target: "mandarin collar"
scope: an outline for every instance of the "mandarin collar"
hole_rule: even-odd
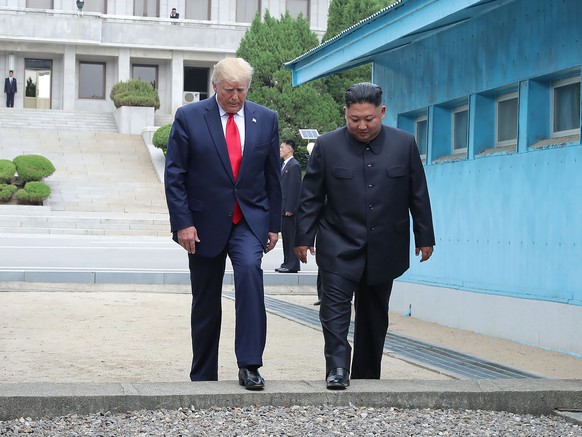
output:
[[[383,125],[379,133],[372,141],[368,142],[363,142],[358,140],[353,136],[352,136],[347,127],[345,129],[347,141],[348,143],[355,153],[361,154],[368,148],[375,154],[379,154],[384,144],[385,132],[384,126]]]

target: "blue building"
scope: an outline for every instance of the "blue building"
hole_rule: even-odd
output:
[[[414,317],[582,356],[582,156],[581,131],[582,0],[400,0],[289,63],[295,86],[372,61],[374,82],[382,86],[387,112],[385,123],[414,133],[424,162],[432,201],[437,243],[432,259],[421,266],[413,256],[410,270],[396,283],[390,307],[394,311],[411,311]]]

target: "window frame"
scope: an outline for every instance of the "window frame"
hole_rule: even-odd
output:
[[[247,5],[249,0],[237,0],[236,5],[236,22],[241,23],[251,23],[258,12],[260,17],[262,14],[262,1],[260,0],[255,0],[257,3],[257,9],[256,11],[250,19],[246,19],[249,17],[241,17],[239,14],[239,5],[243,4]]]
[[[107,96],[106,95],[106,72],[107,66],[106,62],[92,61],[79,61],[79,82],[78,86],[77,95],[79,99],[88,100],[106,100]],[[99,65],[103,65],[103,74],[102,89],[103,97],[89,97],[81,96],[81,70],[83,64]]]
[[[185,6],[184,15],[180,14],[180,17],[191,20],[210,21],[211,19],[211,0],[206,0],[206,18],[199,18],[195,12],[191,13],[189,11],[196,11],[199,3],[205,3],[203,2],[197,2],[196,4],[192,4],[194,0],[185,0]]]
[[[519,133],[519,91],[512,91],[504,94],[500,94],[496,97],[495,106],[495,147],[517,146],[517,144]],[[515,139],[506,140],[499,140],[499,127],[500,123],[499,104],[503,102],[509,101],[510,100],[517,100],[516,112]]]
[[[425,131],[425,135],[424,142],[426,150],[422,153],[421,147],[418,147],[421,159],[425,160],[428,152],[428,115],[427,114],[419,116],[415,119],[415,133],[414,131],[417,147],[420,143],[419,138],[419,124],[425,122],[426,124]]]
[[[559,131],[555,131],[555,109],[556,111],[555,93],[556,89],[578,83],[582,93],[581,75],[576,75],[553,81],[552,81],[550,89],[550,138],[557,138],[575,135],[580,135],[580,125],[576,128]],[[578,114],[580,119],[580,109],[578,109]]]
[[[138,79],[136,78],[134,69],[137,67],[148,68],[153,68],[155,71],[155,78],[154,82],[155,82],[154,88],[157,90],[158,89],[159,81],[159,66],[156,64],[146,64],[136,63],[131,65],[131,73],[132,79]]]
[[[464,104],[451,108],[451,153],[454,155],[467,154],[468,150],[469,132],[469,104]],[[467,112],[467,118],[466,139],[467,147],[455,149],[456,138],[455,123],[456,122],[455,117],[456,113]]]

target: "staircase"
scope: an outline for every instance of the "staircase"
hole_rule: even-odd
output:
[[[99,132],[118,132],[117,126],[112,113],[69,112],[57,110],[18,109],[9,108],[0,108],[0,126],[3,128],[22,128],[35,129],[58,130],[75,130]]]
[[[60,111],[2,109],[0,111],[0,159],[12,159],[21,154],[38,154],[47,157],[56,167],[55,173],[42,181],[51,187],[52,194],[41,207],[0,203],[0,233],[9,233],[134,236],[169,236],[169,222],[163,186],[159,181],[143,138],[139,135],[118,134],[112,114],[67,113]]]

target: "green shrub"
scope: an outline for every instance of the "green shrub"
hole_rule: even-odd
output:
[[[124,81],[114,84],[110,93],[110,96],[116,108],[123,106],[154,107],[155,109],[159,109],[160,103],[158,92],[151,84],[145,81],[137,79],[133,79],[124,82]]]
[[[51,192],[50,188],[46,183],[35,181],[25,183],[24,188],[17,191],[16,196],[18,201],[24,203],[37,203],[41,202],[45,200],[50,196]]]
[[[18,175],[24,182],[34,181],[38,181],[53,174],[55,170],[55,168],[51,161],[44,157],[39,155],[29,154],[31,155],[20,155],[13,159],[13,163],[15,164]]]
[[[161,149],[166,155],[168,141],[172,125],[171,123],[160,127],[155,132],[152,139],[152,142],[154,146]]]
[[[0,159],[0,183],[7,183],[11,182],[11,181],[14,176],[16,172],[16,168],[13,162],[5,159]]]
[[[17,188],[15,185],[9,184],[0,183],[0,200],[3,201],[10,201],[13,195],[17,190]]]

